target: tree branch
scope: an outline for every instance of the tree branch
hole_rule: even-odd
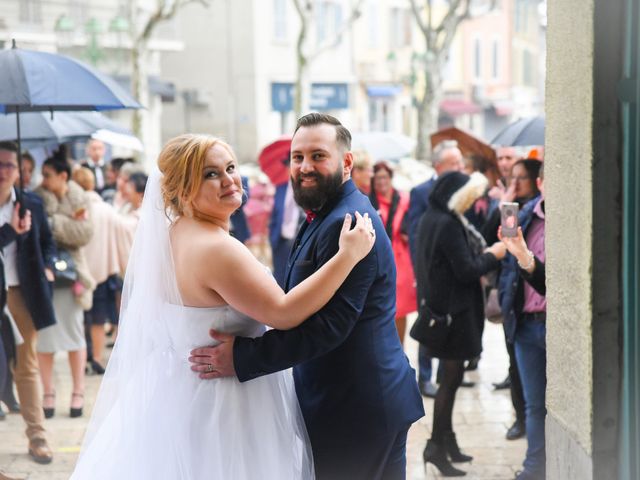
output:
[[[303,7],[299,0],[293,0],[294,5],[299,17],[300,21],[300,29],[297,40],[296,46],[296,50],[299,58],[304,60],[304,63],[306,63],[306,58],[304,55],[304,43],[306,38],[307,26],[308,19],[305,13],[305,10],[310,11],[312,8],[311,1],[306,1]]]
[[[138,41],[143,41],[149,39],[156,25],[162,22],[173,18],[180,8],[191,3],[199,3],[205,7],[210,7],[210,0],[176,0],[171,4],[169,10],[166,9],[167,5],[166,0],[163,0],[158,3],[156,10],[147,21],[141,33],[137,38]]]
[[[419,28],[425,37],[426,39],[429,35],[428,30],[426,25],[421,17],[421,13],[419,10],[415,0],[409,0],[411,7],[412,12],[417,23]]]
[[[446,29],[448,25],[450,25],[451,20],[457,16],[457,11],[459,7],[462,0],[452,0],[449,8],[447,12],[441,21],[439,25],[435,29],[436,36],[438,36]],[[471,0],[464,0],[468,3]]]
[[[356,4],[352,9],[348,19],[342,25],[335,35],[333,40],[319,47],[316,51],[309,55],[309,61],[313,60],[323,53],[338,46],[346,32],[350,29],[352,25],[361,15],[360,8],[364,2],[364,0],[358,0]]]

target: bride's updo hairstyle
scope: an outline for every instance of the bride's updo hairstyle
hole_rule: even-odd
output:
[[[184,134],[169,140],[160,153],[158,160],[158,166],[163,175],[161,186],[165,208],[173,217],[193,215],[192,202],[198,191],[203,181],[203,171],[207,152],[216,145],[224,148],[235,161],[236,157],[232,149],[227,143],[216,137],[202,134]]]

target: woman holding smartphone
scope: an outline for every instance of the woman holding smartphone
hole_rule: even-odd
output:
[[[45,161],[42,168],[43,184],[34,192],[42,198],[49,221],[54,240],[59,251],[66,251],[74,262],[78,280],[70,285],[54,284],[53,300],[57,323],[38,332],[38,356],[44,391],[43,407],[46,418],[52,418],[55,410],[55,390],[53,382],[53,366],[54,354],[59,351],[67,351],[68,353],[73,385],[70,410],[70,417],[78,417],[82,415],[86,359],[86,346],[82,313],[92,307],[92,293],[96,283],[91,276],[81,247],[89,242],[93,233],[92,223],[88,219],[89,200],[83,189],[71,179],[71,165],[59,152]]]
[[[499,283],[501,294],[501,306],[503,311],[505,332],[509,341],[514,345],[518,371],[522,383],[526,415],[526,433],[528,445],[523,471],[517,474],[516,480],[536,480],[545,477],[545,435],[546,347],[546,297],[545,274],[545,250],[544,245],[545,231],[544,172],[542,168],[536,186],[542,194],[525,205],[519,215],[520,227],[517,228],[516,236],[506,236],[503,227],[499,230],[498,235],[510,253],[504,260]]]

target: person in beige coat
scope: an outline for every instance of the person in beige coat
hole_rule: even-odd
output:
[[[104,373],[103,355],[106,338],[104,325],[107,321],[113,325],[117,322],[116,299],[116,289],[118,282],[115,276],[123,277],[137,221],[129,216],[120,215],[113,206],[104,201],[96,191],[94,177],[91,171],[83,166],[73,171],[72,178],[85,190],[89,200],[89,219],[93,225],[94,233],[88,244],[83,248],[90,272],[97,284],[94,294],[92,308],[85,313],[85,323],[90,335],[87,339],[90,344],[88,350],[88,362],[94,372],[100,374]]]
[[[70,413],[71,417],[78,417],[82,415],[86,359],[86,347],[83,322],[83,311],[91,308],[95,281],[91,275],[82,247],[91,240],[93,233],[93,225],[89,219],[89,200],[83,189],[71,180],[71,166],[65,158],[55,155],[45,161],[42,168],[43,183],[35,192],[42,198],[50,224],[53,236],[59,251],[66,250],[74,261],[77,273],[77,279],[72,286],[54,285],[53,303],[58,323],[40,331],[38,342],[38,351],[41,375],[44,389],[43,407],[47,418],[53,417],[55,405],[55,391],[53,381],[53,363],[54,353],[60,351],[68,351],[73,385]]]

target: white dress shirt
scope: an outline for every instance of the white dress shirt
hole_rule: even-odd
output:
[[[6,282],[7,286],[10,287],[18,286],[20,284],[18,276],[17,263],[17,244],[15,240],[3,248],[4,265]],[[14,189],[12,189],[10,199],[0,207],[0,225],[4,225],[6,223],[10,223],[12,218],[14,207],[16,200],[16,194]]]
[[[300,213],[300,208],[295,201],[291,181],[289,181],[286,192],[284,202],[283,222],[281,228],[281,237],[288,239],[294,239],[296,236],[298,228]]]

